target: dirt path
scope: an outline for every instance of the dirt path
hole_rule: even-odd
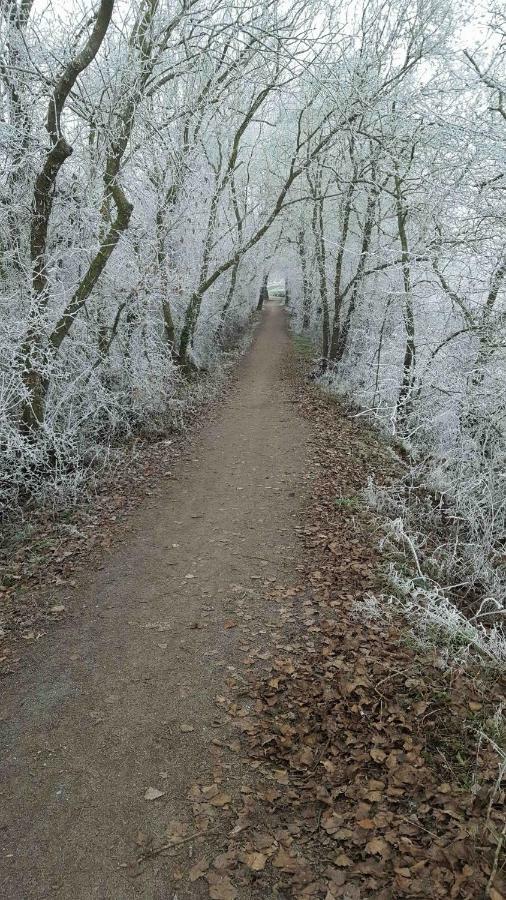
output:
[[[154,505],[140,511],[133,533],[99,571],[85,573],[70,605],[67,624],[33,648],[26,669],[6,683],[1,715],[0,818],[0,895],[13,900],[36,898],[150,898],[173,898],[161,861],[134,879],[125,871],[138,831],[161,834],[169,821],[180,813],[189,787],[208,764],[208,748],[223,722],[214,698],[239,652],[241,629],[234,618],[239,610],[261,645],[273,613],[256,595],[268,579],[289,579],[296,566],[295,518],[304,496],[303,481],[306,427],[289,400],[281,369],[289,347],[283,312],[277,305],[268,305],[251,351],[241,364],[238,381],[216,419],[206,427],[187,462]],[[159,801],[143,799],[149,786],[166,793]]]

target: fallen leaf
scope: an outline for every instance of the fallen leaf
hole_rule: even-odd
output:
[[[215,796],[219,793],[219,789],[217,783],[212,784],[207,786],[202,787],[202,793],[204,797],[208,800]]]
[[[272,860],[272,864],[275,868],[279,868],[286,871],[296,871],[299,867],[297,860],[293,857],[289,855],[285,849],[281,847],[276,855]]]
[[[237,896],[237,892],[236,889],[228,876],[219,874],[215,872],[210,872],[206,876],[209,886],[209,894],[210,900],[236,900]]]
[[[331,812],[327,812],[322,817],[321,824],[323,828],[328,834],[332,835],[336,833],[342,824],[342,816]]]
[[[357,822],[358,826],[364,829],[369,830],[374,828],[375,827],[375,823],[370,819],[368,818],[364,818],[366,819],[362,819]]]
[[[204,858],[195,863],[192,867],[189,872],[189,879],[192,883],[204,876],[205,872],[209,869],[209,862]]]
[[[289,785],[288,772],[283,769],[279,769],[274,771],[274,777],[277,783],[284,785]]]
[[[365,848],[368,853],[375,855],[381,855],[385,859],[389,858],[391,853],[390,848],[386,841],[384,839],[376,837],[367,842]]]
[[[232,798],[229,794],[222,792],[224,793],[219,793],[209,799],[209,801],[213,806],[218,807],[222,807],[229,804]]]
[[[373,748],[370,752],[370,756],[374,761],[379,763],[383,762],[386,758],[386,753],[382,750],[377,748]]]
[[[438,792],[446,795],[450,794],[452,789],[450,784],[448,783],[441,783],[438,788]]]
[[[144,800],[152,801],[160,798],[165,795],[166,792],[153,787],[148,787],[144,795]]]
[[[247,866],[254,871],[259,871],[263,870],[267,861],[267,857],[263,854],[259,852],[253,852],[245,854],[244,861]]]

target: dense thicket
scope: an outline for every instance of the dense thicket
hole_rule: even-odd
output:
[[[392,518],[391,538],[407,554],[409,566],[394,573],[398,588],[407,594],[412,610],[436,630],[455,613],[454,631],[463,627],[452,601],[476,624],[494,625],[492,655],[506,656],[500,633],[506,595],[506,402],[506,273],[505,140],[506,132],[505,31],[499,8],[475,9],[472,18],[459,20],[449,4],[426,6],[411,17],[406,6],[397,22],[392,5],[376,10],[366,4],[357,59],[346,55],[338,83],[351,83],[357,91],[345,100],[348,110],[357,94],[361,98],[357,118],[309,162],[298,189],[307,198],[290,211],[288,265],[291,269],[299,328],[316,337],[321,347],[320,373],[333,390],[348,397],[402,443],[406,476],[388,494],[371,488],[370,499]],[[468,631],[476,645],[489,640],[490,630]],[[409,30],[396,46],[401,26]]]
[[[505,284],[504,146],[506,115],[504,74],[505,30],[499,6],[467,8],[436,0],[366,0],[350,3],[202,0],[83,0],[3,0],[0,17],[0,289],[2,502],[12,505],[27,497],[74,491],[88,465],[115,439],[135,429],[164,427],[195,369],[210,368],[250,315],[270,268],[287,276],[296,324],[319,344],[321,375],[355,400],[403,442],[409,463],[396,508],[403,516],[396,530],[407,539],[424,579],[450,589],[463,580],[470,599],[487,596],[487,616],[503,596],[506,528],[505,443]],[[423,534],[428,517],[446,537],[427,546]]]
[[[2,450],[1,492],[4,503],[13,504],[31,494],[73,491],[84,470],[112,439],[138,426],[152,428],[165,422],[182,383],[195,367],[209,367],[255,305],[268,251],[257,244],[284,206],[277,196],[287,178],[285,160],[271,177],[267,135],[280,124],[283,91],[290,91],[320,47],[312,9],[299,2],[284,11],[274,2],[232,5],[226,2],[152,0],[51,3],[11,0],[2,4],[0,23],[1,134],[0,263],[2,369],[0,439]]]

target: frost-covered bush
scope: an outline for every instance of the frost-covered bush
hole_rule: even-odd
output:
[[[506,668],[506,632],[504,626],[506,608],[494,598],[484,598],[475,614],[469,617],[461,611],[455,601],[442,593],[441,589],[423,577],[410,578],[393,566],[390,575],[396,593],[387,598],[387,602],[405,614],[417,637],[423,644],[435,646],[447,665],[472,661],[502,669]]]

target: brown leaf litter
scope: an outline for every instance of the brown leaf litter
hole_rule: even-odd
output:
[[[217,828],[216,814],[225,818],[219,823],[221,852],[193,863],[188,880],[207,885],[210,898],[355,898],[474,898],[488,896],[495,900],[506,896],[501,832],[504,825],[504,790],[497,782],[497,758],[488,742],[479,742],[477,733],[502,700],[501,685],[480,672],[442,669],[436,657],[413,648],[406,622],[360,616],[356,602],[382,587],[379,524],[358,497],[370,474],[381,482],[395,475],[396,458],[370,427],[350,417],[331,399],[312,387],[303,389],[298,400],[312,427],[313,495],[300,531],[305,550],[296,586],[272,586],[267,597],[277,610],[277,626],[264,647],[245,646],[245,673],[230,679],[231,696],[218,698],[241,736],[228,747],[242,754],[247,784],[228,786],[226,772],[219,768],[220,784],[208,789],[196,786],[190,796],[196,820]]]

